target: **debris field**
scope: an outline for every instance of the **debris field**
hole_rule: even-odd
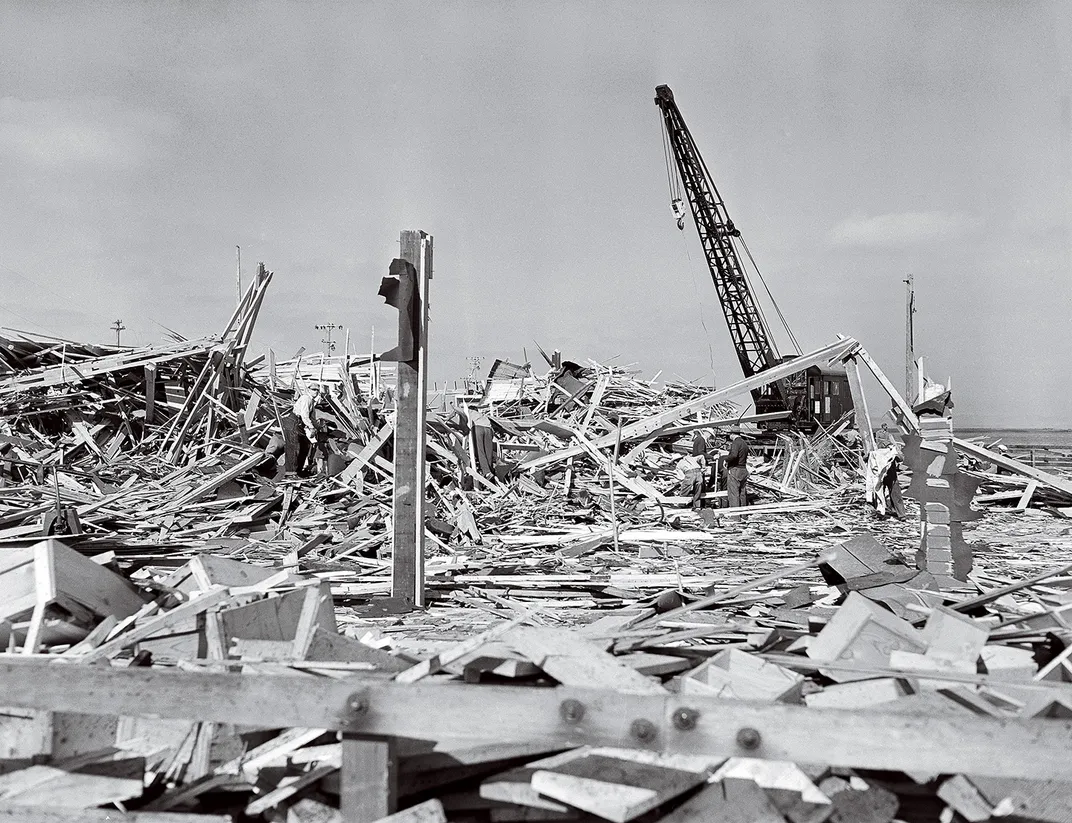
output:
[[[224,674],[311,690],[368,682],[397,696],[437,688],[409,723],[432,737],[391,735],[388,776],[366,792],[389,795],[393,821],[718,821],[1067,820],[1071,775],[1058,754],[1027,763],[1015,753],[972,752],[970,742],[1011,720],[1072,719],[1072,480],[1007,457],[992,443],[954,439],[956,467],[975,485],[972,519],[963,525],[974,566],[965,580],[944,579],[919,565],[920,508],[910,497],[905,519],[883,517],[866,501],[863,445],[851,413],[811,434],[783,432],[756,440],[749,471],[750,506],[726,508],[724,489],[709,490],[700,509],[678,491],[677,465],[702,434],[710,446],[732,427],[759,435],[755,420],[709,387],[643,379],[638,368],[547,357],[548,372],[498,363],[480,399],[429,413],[425,448],[428,465],[424,609],[404,610],[391,598],[394,402],[392,382],[369,359],[247,360],[246,351],[271,274],[263,269],[219,337],[123,350],[12,332],[0,342],[0,640],[4,677],[40,677],[40,693],[6,692],[0,720],[0,820],[325,821],[358,819],[342,753],[353,739],[347,729],[220,717],[188,718],[161,699],[156,715],[82,713],[47,695],[55,676],[74,694],[98,677]],[[682,736],[710,712],[779,708],[837,730],[869,717],[921,720],[934,745],[846,739],[836,751],[744,724],[711,755],[667,743],[656,722],[633,720],[628,745],[576,744],[570,734],[601,715],[581,698],[558,701],[558,731],[518,720],[507,734],[460,721],[472,701],[542,700],[557,688],[611,692],[625,701],[696,701],[673,717]],[[280,419],[308,381],[327,386],[317,474],[288,479],[277,453]],[[772,757],[772,744],[798,756]]]

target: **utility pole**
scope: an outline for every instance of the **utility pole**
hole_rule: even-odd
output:
[[[915,381],[912,372],[915,360],[914,351],[914,315],[916,311],[914,303],[914,275],[910,273],[907,278],[903,281],[906,285],[906,349],[905,372],[905,401],[911,404],[915,395],[914,391]]]
[[[370,390],[371,398],[375,398],[379,396],[379,364],[376,359],[375,334],[375,327],[373,326],[371,331],[370,352],[370,358],[369,362],[370,368]]]
[[[466,359],[469,365],[469,372],[464,381],[465,388],[467,393],[474,394],[478,393],[479,383],[477,375],[484,357],[480,356],[470,356]]]
[[[237,268],[236,277],[237,299],[238,303],[241,304],[242,298],[241,269],[241,251],[240,246],[236,245],[237,255]]]
[[[318,330],[326,331],[327,335],[326,338],[319,341],[325,345],[325,355],[329,356],[335,351],[335,344],[332,340],[332,331],[344,328],[340,325],[332,323],[326,324],[318,324],[313,327]]]
[[[111,327],[116,333],[116,348],[120,347],[120,332],[126,329],[121,320],[117,319]]]
[[[432,237],[422,231],[402,231],[400,258],[392,262],[392,274],[398,278],[395,304],[399,309],[399,345],[392,353],[397,365],[396,417],[394,463],[392,597],[399,602],[419,607],[424,605],[425,490],[426,486],[425,441],[427,404],[428,302],[429,282],[432,276]]]

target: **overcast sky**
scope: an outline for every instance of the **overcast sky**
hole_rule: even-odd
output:
[[[958,422],[985,425],[1071,426],[1072,238],[1070,60],[1072,13],[1063,2],[796,2],[58,3],[5,1],[0,12],[0,325],[95,342],[115,341],[109,325],[122,318],[125,344],[145,345],[162,340],[164,325],[194,337],[220,330],[235,301],[235,245],[240,245],[247,280],[260,260],[276,273],[256,330],[257,350],[272,346],[280,359],[321,345],[316,323],[344,324],[362,352],[375,325],[378,350],[391,348],[397,321],[376,293],[405,228],[435,235],[430,354],[433,381],[463,377],[469,355],[539,360],[534,341],[571,359],[635,363],[644,371],[726,385],[741,376],[691,220],[680,233],[671,214],[654,86],[669,83],[727,205],[802,347],[809,351],[846,334],[858,338],[900,387],[904,380],[904,277],[914,272],[917,289],[917,353],[927,355],[932,378],[953,377]]]

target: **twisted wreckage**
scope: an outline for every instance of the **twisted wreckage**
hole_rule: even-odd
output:
[[[1072,671],[1069,510],[1072,482],[955,436],[947,408],[909,406],[856,341],[845,339],[721,389],[642,380],[631,368],[550,358],[546,376],[500,362],[481,395],[427,416],[421,458],[427,462],[419,609],[398,600],[394,497],[403,367],[344,357],[246,361],[246,351],[271,274],[263,269],[219,337],[136,349],[90,346],[21,334],[3,340],[0,388],[0,645],[0,820],[285,821],[584,820],[742,821],[1067,819]],[[749,506],[726,509],[716,488],[697,511],[675,493],[675,466],[698,432],[765,423],[765,415],[745,416],[732,400],[813,365],[844,367],[856,410],[808,434],[775,431],[755,443]],[[319,475],[284,481],[270,446],[295,391],[312,382],[329,386]],[[910,482],[907,520],[884,518],[880,452],[861,387],[860,364],[885,388]]]

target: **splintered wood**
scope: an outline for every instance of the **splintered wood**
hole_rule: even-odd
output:
[[[409,611],[391,595],[394,419],[392,380],[366,357],[247,361],[244,353],[271,273],[262,272],[220,336],[136,350],[19,335],[1,341],[0,398],[0,691],[12,705],[0,712],[0,820],[270,821],[805,821],[982,820],[1004,815],[1055,821],[1072,779],[1065,769],[1072,716],[1072,531],[1064,523],[1072,481],[1001,455],[990,443],[950,442],[980,493],[963,535],[975,548],[975,569],[961,580],[916,567],[918,502],[903,520],[882,519],[864,503],[862,445],[851,416],[808,435],[785,431],[752,441],[748,506],[728,510],[717,472],[709,472],[702,508],[692,509],[678,463],[699,453],[716,466],[729,426],[759,432],[730,400],[758,379],[725,389],[641,380],[636,368],[548,357],[547,374],[498,361],[485,395],[427,411],[426,609]],[[296,388],[326,384],[315,476],[284,479],[278,437]],[[115,695],[87,685],[101,673],[174,677]],[[867,355],[848,339],[804,357],[808,363]],[[250,706],[258,681],[279,684]],[[33,671],[41,689],[13,688]]]

